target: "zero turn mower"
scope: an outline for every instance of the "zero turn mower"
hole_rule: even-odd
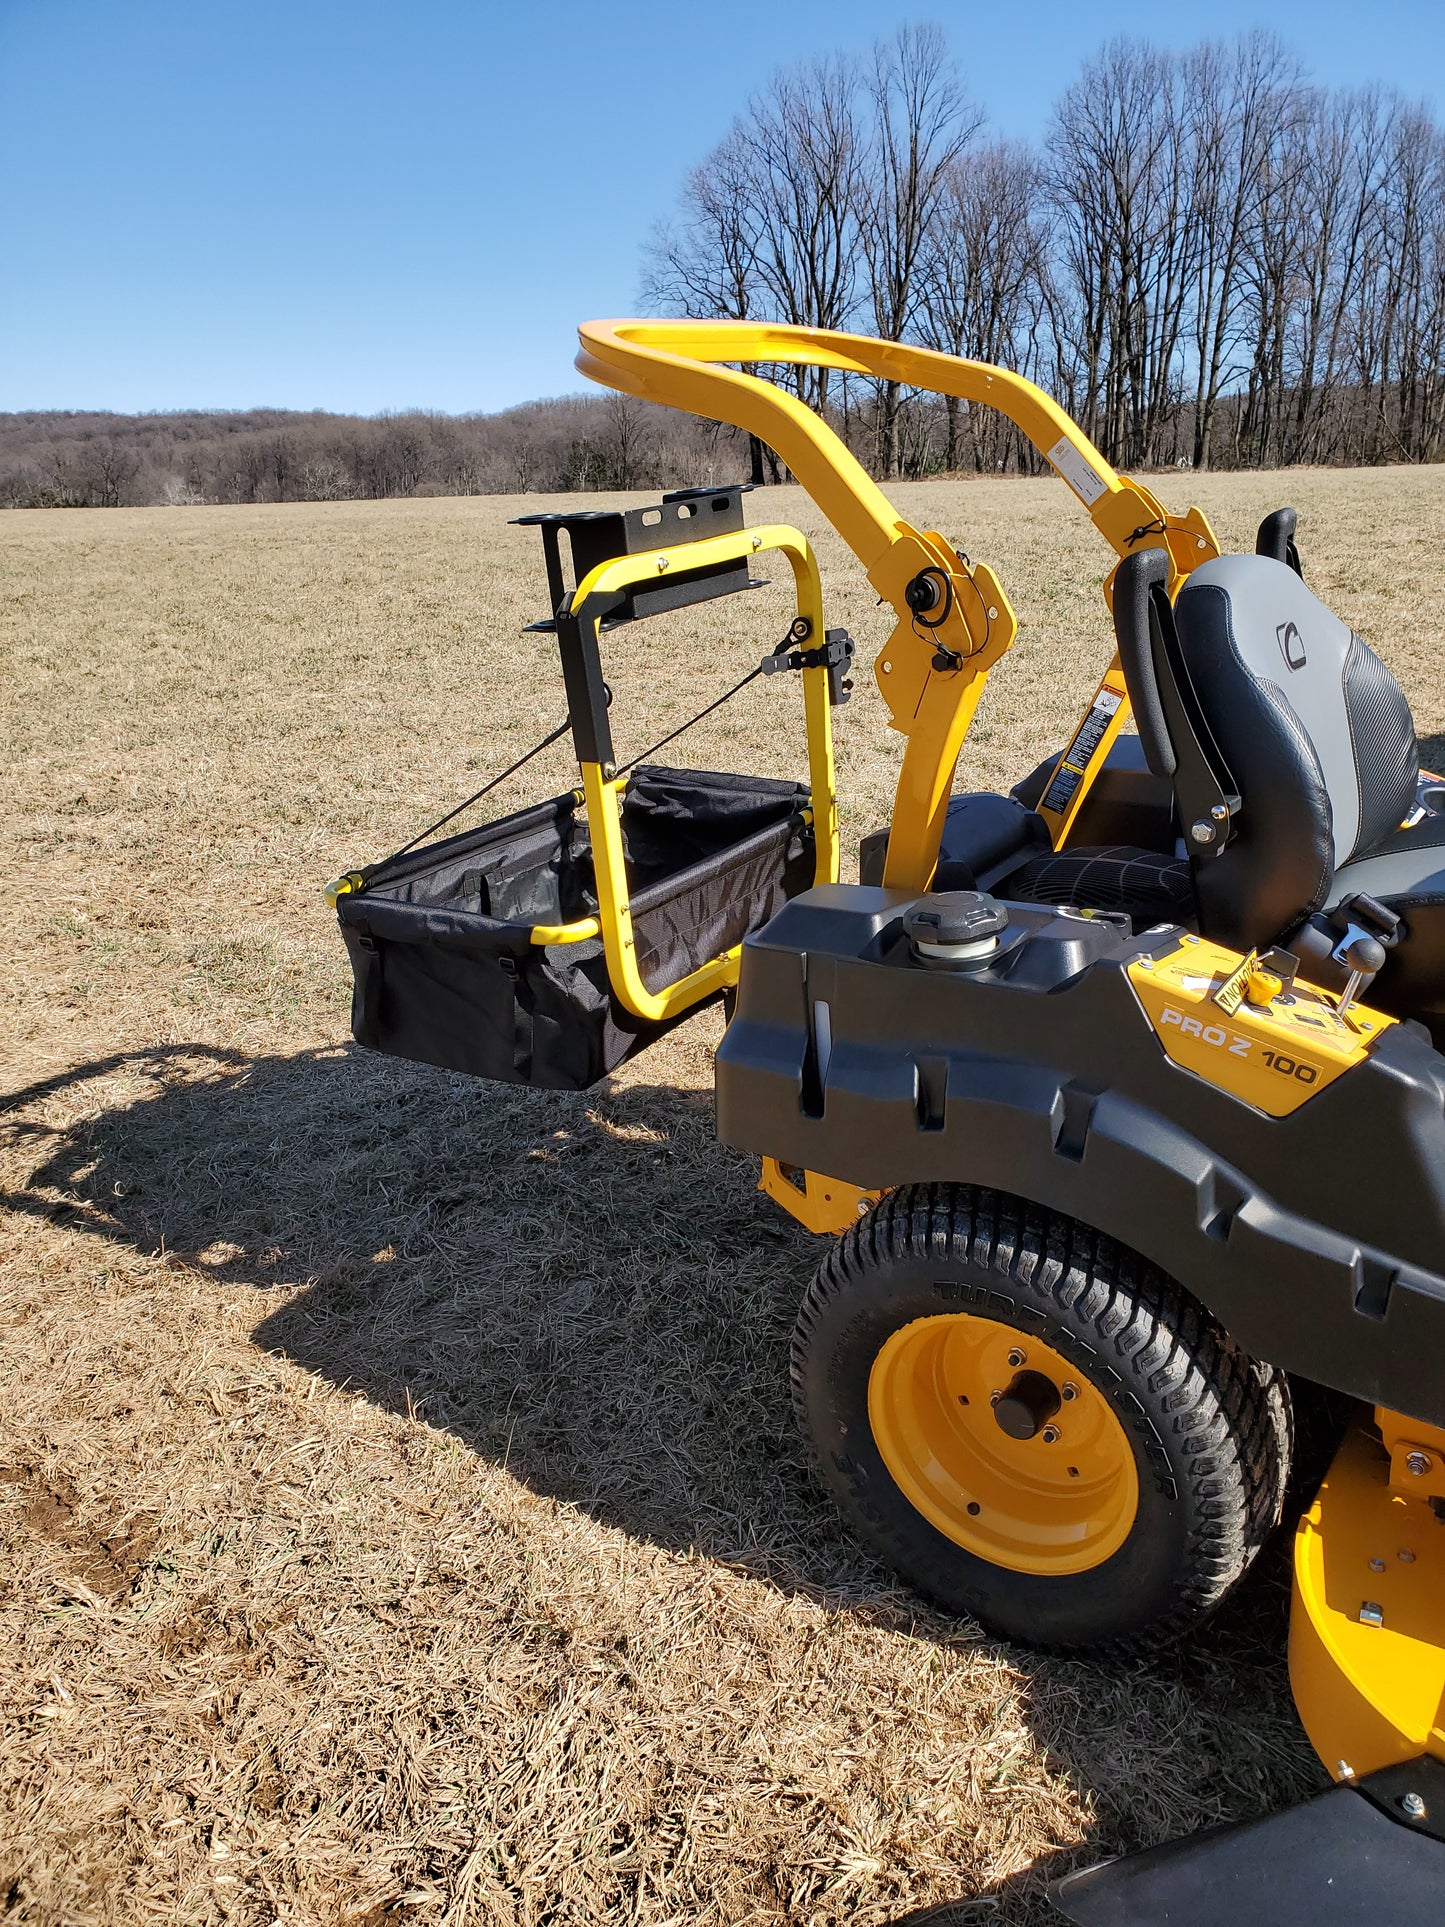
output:
[[[1185,1633],[1240,1580],[1281,1518],[1292,1463],[1292,1385],[1322,1387],[1354,1403],[1333,1463],[1296,1528],[1289,1665],[1302,1722],[1337,1786],[1301,1807],[1070,1877],[1055,1899],[1079,1923],[1439,1922],[1445,1895],[1445,1055],[1445,783],[1422,772],[1408,705],[1387,666],[1305,586],[1290,509],[1266,519],[1254,554],[1224,555],[1198,508],[1177,516],[1111,466],[1045,394],[1012,373],[889,342],[770,324],[627,321],[584,325],[578,367],[600,383],[746,429],[773,447],[848,543],[899,620],[873,671],[904,753],[890,825],[863,842],[859,883],[840,883],[830,713],[851,691],[852,640],[825,625],[817,562],[797,529],[744,526],[741,489],[683,491],[646,510],[540,515],[549,597],[581,787],[483,828],[412,846],[331,886],[355,974],[353,1029],[363,1045],[488,1077],[580,1089],[719,995],[730,1005],[715,1072],[720,1137],[762,1157],[762,1188],[831,1247],[803,1302],[791,1353],[795,1403],[824,1482],[857,1536],[924,1596],[1006,1638],[1053,1650],[1121,1655]],[[1070,743],[1007,795],[954,793],[955,763],[988,674],[1013,643],[1017,623],[1000,580],[941,535],[909,526],[815,413],[741,363],[845,369],[1001,409],[1047,459],[1121,558],[1105,585],[1118,647]],[[752,559],[771,549],[792,565],[797,617],[752,673],[801,682],[809,784],[615,763],[602,649],[609,628],[749,587]]]

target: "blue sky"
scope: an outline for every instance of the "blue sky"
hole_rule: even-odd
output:
[[[0,409],[281,405],[372,412],[388,408],[491,409],[580,386],[571,365],[577,319],[635,310],[641,243],[685,174],[775,65],[834,48],[860,49],[905,20],[934,19],[946,29],[973,90],[1004,133],[1035,135],[1082,60],[1112,34],[1149,28],[1178,43],[1267,23],[1298,51],[1321,82],[1392,84],[1445,110],[1445,6],[1438,0],[1343,6],[1312,0],[1217,4],[1191,20],[1103,0],[984,6],[844,0],[672,6],[437,0],[0,0]]]

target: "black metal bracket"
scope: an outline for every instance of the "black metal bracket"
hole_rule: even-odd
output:
[[[1387,1766],[1352,1782],[1358,1791],[1381,1811],[1413,1832],[1423,1833],[1445,1844],[1445,1763],[1431,1756],[1421,1757]]]
[[[816,668],[827,669],[830,706],[837,707],[849,701],[854,685],[849,671],[856,651],[856,644],[845,629],[826,630],[823,644],[810,649],[791,646],[804,642],[812,633],[812,623],[808,617],[799,617],[791,626],[788,635],[773,653],[764,657],[760,666],[765,675]]]
[[[1162,580],[1149,588],[1150,639],[1160,702],[1176,759],[1175,792],[1192,860],[1217,858],[1231,840],[1242,805],[1237,786],[1210,728],[1183,656],[1172,606]]]
[[[672,552],[714,536],[739,532],[745,527],[742,497],[751,484],[732,484],[717,488],[676,490],[665,494],[657,505],[634,509],[541,512],[514,519],[514,525],[539,527],[542,536],[549,597],[550,616],[527,626],[534,631],[557,631],[563,605],[570,593],[560,539],[565,531],[569,545],[573,591],[598,565],[625,556],[668,550],[668,567],[655,578],[625,588],[599,622],[602,629],[764,585],[750,576],[747,557],[693,567],[671,565]]]
[[[574,611],[571,596],[564,597],[553,626],[558,642],[570,723],[579,763],[598,763],[609,775],[615,759],[608,710],[613,695],[603,676],[598,640],[599,629],[607,611],[624,597],[621,590],[591,599]]]

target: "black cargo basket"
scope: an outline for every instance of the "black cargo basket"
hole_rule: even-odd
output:
[[[601,936],[552,945],[533,942],[533,928],[574,923],[598,911],[590,843],[577,791],[377,865],[359,892],[341,894],[336,907],[355,975],[351,1030],[359,1043],[375,1050],[494,1080],[552,1089],[587,1088],[680,1021],[651,1022],[626,1011],[611,988]],[[638,970],[650,992],[667,986],[734,946],[814,881],[814,845],[806,785],[770,779],[646,766],[634,770],[620,804]]]

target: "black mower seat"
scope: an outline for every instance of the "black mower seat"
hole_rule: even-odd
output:
[[[1403,930],[1371,995],[1405,1015],[1445,1012],[1445,791],[1421,785],[1416,734],[1404,693],[1383,661],[1307,588],[1292,563],[1264,554],[1222,556],[1191,574],[1171,609],[1165,589],[1168,561],[1160,549],[1128,557],[1115,580],[1115,623],[1139,734],[1151,771],[1171,779],[1188,846],[1201,932],[1241,950],[1283,943],[1312,959],[1329,950],[1318,934],[1321,915],[1358,892],[1374,897],[1403,918]]]

